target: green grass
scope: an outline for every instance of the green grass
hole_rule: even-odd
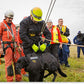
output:
[[[65,78],[61,76],[59,75],[61,74],[57,73],[57,78],[54,80],[57,82],[84,82],[84,57],[82,53],[81,54],[80,58],[78,60],[77,56],[77,52],[76,47],[72,47],[74,46],[70,47],[70,57],[68,59],[69,63],[71,67],[68,68],[63,65],[61,67],[62,71],[66,73],[67,75],[67,77]],[[5,82],[6,81],[5,72],[5,65],[3,62],[1,66],[0,64],[0,80],[1,82]],[[48,77],[44,79],[44,82],[51,82],[53,77],[53,75],[52,75],[48,76]],[[28,80],[28,78],[23,76],[22,81],[23,81],[27,82]],[[47,71],[46,70],[45,74],[49,73]],[[4,61],[4,59],[1,60]]]

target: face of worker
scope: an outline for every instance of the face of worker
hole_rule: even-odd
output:
[[[11,23],[13,19],[13,18],[6,17],[6,19],[5,19],[7,23]]]
[[[31,19],[35,24],[39,23],[33,19],[32,15],[31,14]]]
[[[58,21],[58,25],[62,26],[63,24],[63,20],[61,19],[59,20]]]
[[[47,26],[49,29],[52,28],[53,23],[51,22],[47,22]]]

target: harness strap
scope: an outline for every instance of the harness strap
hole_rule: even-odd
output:
[[[9,40],[9,32],[14,40],[14,37],[15,39],[12,28],[10,33],[10,31],[6,24],[4,23],[3,23],[7,30],[7,35]]]
[[[14,42],[13,42],[4,41],[3,43],[3,47],[4,55],[6,50],[6,49],[10,47],[14,53],[14,49],[11,47],[11,43],[13,43],[13,47],[14,46]],[[5,47],[4,48],[4,44],[9,44]]]

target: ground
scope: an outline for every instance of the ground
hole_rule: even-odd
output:
[[[81,51],[81,55],[80,58],[77,58],[77,51],[76,47],[72,46],[70,48],[70,57],[68,59],[69,63],[71,67],[69,67],[69,68],[64,66],[63,64],[61,67],[62,71],[66,73],[67,75],[67,77],[65,78],[59,75],[59,73],[57,73],[57,78],[54,80],[57,82],[84,82],[84,57]],[[4,65],[5,67],[4,60],[3,58],[2,60],[2,64],[0,66],[0,82],[5,82],[6,80],[5,73],[5,69]],[[52,75],[48,76],[48,77],[44,79],[44,82],[51,82],[51,81],[53,77],[53,75]],[[23,76],[22,82],[23,81],[27,82],[28,80],[28,78]],[[45,74],[48,73],[46,70]]]

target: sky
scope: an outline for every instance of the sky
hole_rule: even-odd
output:
[[[74,36],[78,34],[77,33],[79,30],[83,32],[81,33],[84,33],[84,0],[56,0],[56,2],[52,12],[50,18],[53,22],[54,25],[57,25],[58,24],[58,20],[59,18],[63,18],[64,22],[64,26],[65,24],[70,30],[70,35],[69,37],[72,41],[74,37]],[[52,0],[0,0],[0,23],[4,18],[4,13],[8,10],[13,10],[14,12],[14,18],[13,22],[16,24],[19,24],[22,19],[26,16],[29,16],[30,14],[30,10],[35,7],[40,7],[42,9],[43,13],[43,19],[45,19],[46,14],[48,10],[49,5],[51,1]]]

